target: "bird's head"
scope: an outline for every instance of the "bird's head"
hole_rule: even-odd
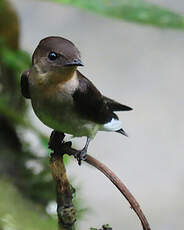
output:
[[[41,40],[38,46],[34,52],[33,55],[32,60],[32,64],[40,74],[54,73],[57,74],[69,74],[73,72],[77,69],[77,66],[83,66],[83,65],[80,58],[80,53],[73,43],[68,40],[61,37],[48,37],[42,40]]]

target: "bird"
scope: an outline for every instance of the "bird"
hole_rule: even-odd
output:
[[[86,155],[90,141],[93,139],[98,131],[116,132],[126,136],[128,134],[122,129],[122,124],[115,112],[120,111],[130,111],[132,108],[116,101],[105,96],[95,87],[93,83],[78,70],[78,66],[83,66],[81,59],[80,51],[78,49],[71,41],[59,36],[50,36],[41,40],[35,50],[32,56],[32,64],[30,68],[22,73],[21,78],[21,92],[24,97],[31,100],[32,107],[37,117],[47,126],[59,132],[69,134],[75,137],[87,137],[86,143],[83,149],[77,151],[77,158],[80,165],[81,160],[86,160]]]

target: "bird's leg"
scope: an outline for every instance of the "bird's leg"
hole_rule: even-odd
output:
[[[84,160],[86,160],[86,155],[89,144],[91,140],[88,136],[87,139],[87,140],[85,145],[83,149],[77,152],[75,156],[77,160],[79,165],[81,165],[81,161]]]
[[[76,150],[71,148],[72,143],[70,142],[64,142],[63,140],[65,136],[64,133],[59,132],[54,130],[55,131],[52,131],[49,142],[49,148],[54,151],[54,154],[57,154],[66,153],[70,155],[74,155],[74,156],[77,160],[79,165],[81,165],[81,161],[84,160],[86,160],[86,155],[89,144],[91,139],[88,137],[85,145],[83,149],[81,150]]]

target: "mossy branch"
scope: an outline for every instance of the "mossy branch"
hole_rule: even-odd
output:
[[[63,158],[61,155],[53,153],[52,155],[51,153],[50,166],[52,174],[52,175],[56,183],[57,201],[57,206],[58,222],[59,230],[69,230],[74,229],[73,226],[76,220],[76,213],[75,208],[72,202],[73,196],[71,187],[67,178],[66,171],[63,160]]]

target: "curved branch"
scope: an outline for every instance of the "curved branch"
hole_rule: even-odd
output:
[[[118,189],[128,201],[129,202],[131,207],[135,212],[139,218],[141,222],[143,229],[144,230],[151,230],[151,229],[147,220],[138,203],[134,197],[129,191],[125,185],[122,182],[109,168],[99,161],[91,156],[87,154],[85,162],[93,166],[99,170],[106,176],[111,180],[111,181]],[[56,131],[53,131],[50,138],[49,147],[56,153],[60,153],[56,155],[61,157],[64,153],[71,155],[76,156],[78,151],[72,148],[71,147],[71,142],[63,142],[64,136],[65,135]],[[53,176],[57,182],[57,178],[55,174],[55,173],[59,167],[58,166],[55,168],[53,168]],[[62,176],[61,176],[63,173],[60,173],[61,183],[62,183]],[[67,200],[67,196],[65,196],[64,200]],[[71,194],[69,200],[72,200]],[[66,173],[64,168],[64,175]]]
[[[106,177],[110,179],[110,180],[118,189],[124,196],[128,201],[130,203],[131,207],[136,213],[140,220],[143,228],[145,230],[151,230],[151,229],[147,220],[138,203],[134,197],[129,191],[125,185],[122,182],[109,168],[99,161],[91,156],[87,154],[86,157],[87,157],[86,160],[87,163],[93,166],[102,172]]]

